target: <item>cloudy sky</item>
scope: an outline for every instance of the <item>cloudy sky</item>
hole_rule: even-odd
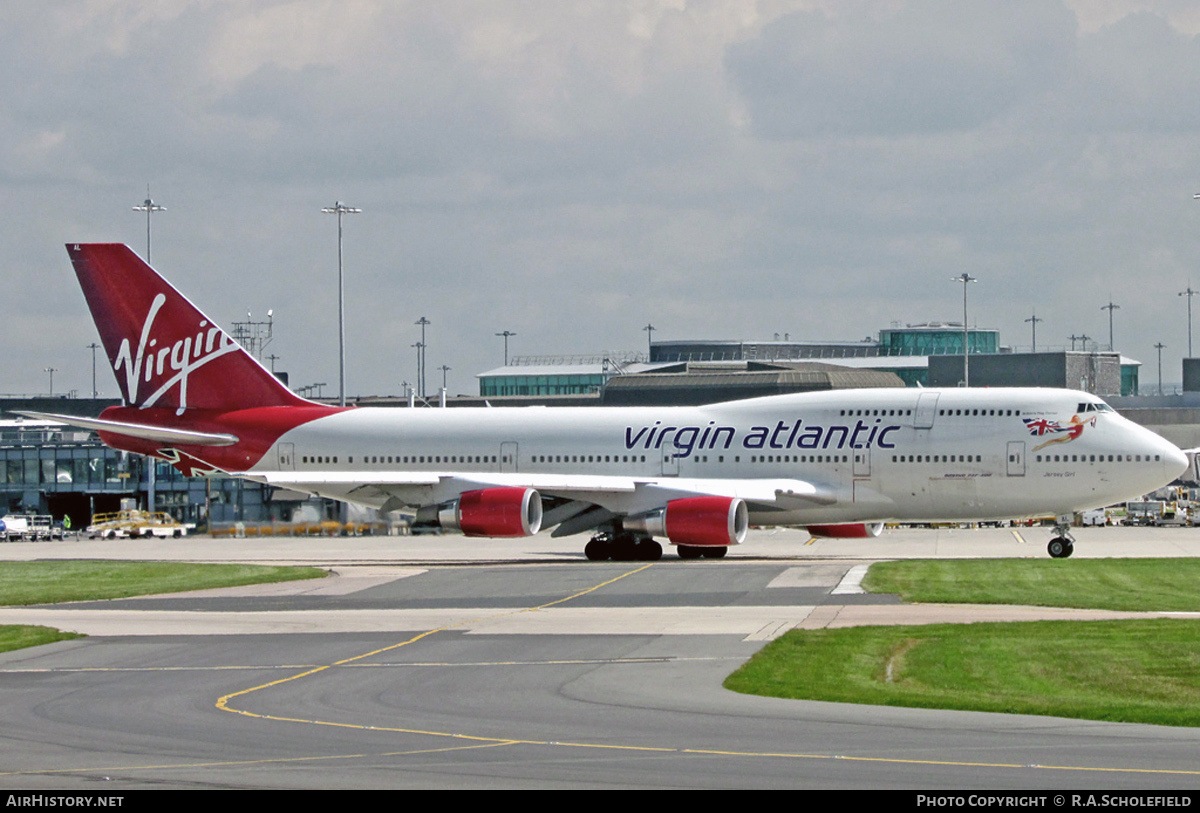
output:
[[[55,391],[90,392],[92,325],[63,249],[65,242],[121,241],[145,252],[145,218],[131,211],[149,193],[168,210],[154,217],[153,264],[221,324],[275,310],[275,363],[299,384],[337,381],[336,219],[320,211],[339,199],[364,211],[346,219],[348,389],[352,394],[397,393],[416,376],[417,319],[428,317],[429,389],[448,364],[450,392],[477,393],[476,374],[501,364],[505,329],[514,355],[644,349],[648,322],[657,338],[859,340],[895,323],[961,319],[961,273],[973,275],[971,322],[1000,329],[1004,344],[1029,347],[1029,316],[1038,314],[1038,346],[1069,346],[1071,334],[1108,342],[1107,302],[1114,301],[1117,349],[1144,362],[1142,386],[1157,382],[1155,342],[1164,342],[1164,379],[1176,382],[1187,343],[1186,287],[1200,284],[1200,102],[1200,6],[1192,0],[606,0],[414,1],[20,0],[0,5],[0,179],[5,203],[0,228],[2,393],[45,393],[53,366]],[[115,396],[113,377],[102,368],[99,390]]]

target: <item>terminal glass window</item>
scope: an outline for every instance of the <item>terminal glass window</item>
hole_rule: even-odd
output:
[[[948,326],[944,328],[917,328],[884,330],[880,332],[881,354],[902,356],[961,355],[963,351],[963,329]],[[994,330],[969,329],[967,333],[970,354],[988,354],[997,353],[999,349],[999,333]]]
[[[593,393],[601,390],[606,378],[605,374],[559,374],[555,375],[514,375],[485,377],[480,379],[480,395],[484,397],[514,395],[573,395]]]

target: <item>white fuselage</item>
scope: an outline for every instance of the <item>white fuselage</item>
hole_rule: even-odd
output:
[[[1177,478],[1188,465],[1185,455],[1168,441],[1119,416],[1095,396],[1075,391],[1030,388],[996,389],[873,389],[783,395],[693,407],[426,409],[361,408],[324,417],[290,430],[247,475],[300,490],[377,507],[432,504],[455,497],[468,484],[529,486],[545,495],[590,500],[623,515],[652,509],[674,492],[733,491],[747,500],[752,523],[777,525],[896,520],[985,519],[1069,513],[1137,497]]]

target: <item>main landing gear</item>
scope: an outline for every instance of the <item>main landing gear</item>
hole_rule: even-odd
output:
[[[1059,523],[1055,525],[1055,532],[1056,536],[1052,538],[1048,545],[1048,553],[1053,558],[1069,558],[1073,553],[1074,540],[1069,531],[1069,526],[1065,523]]]
[[[609,532],[599,533],[588,542],[584,549],[585,556],[591,561],[658,561],[663,555],[663,546],[650,537],[623,531],[614,533]],[[704,546],[676,545],[676,551],[679,557],[686,560],[702,558],[720,559],[724,557],[728,549],[724,546]]]
[[[700,546],[676,545],[679,558],[684,559],[711,558],[716,559],[723,558],[727,552],[728,548],[724,546]]]
[[[586,545],[584,550],[586,558],[592,561],[656,561],[662,558],[663,551],[662,546],[650,537],[637,535],[627,532],[601,533],[593,537]]]

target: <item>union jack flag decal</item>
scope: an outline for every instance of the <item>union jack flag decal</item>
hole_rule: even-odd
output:
[[[1082,421],[1078,415],[1074,415],[1067,423],[1038,418],[1022,418],[1031,435],[1040,437],[1048,434],[1061,435],[1066,432],[1065,436],[1056,437],[1034,447],[1034,452],[1053,443],[1062,443],[1072,441],[1079,437],[1087,426],[1096,426],[1096,416]]]
[[[1038,419],[1024,418],[1023,420],[1029,430],[1031,435],[1040,436],[1053,432],[1059,432],[1064,430],[1058,421],[1051,421],[1044,419]]]

